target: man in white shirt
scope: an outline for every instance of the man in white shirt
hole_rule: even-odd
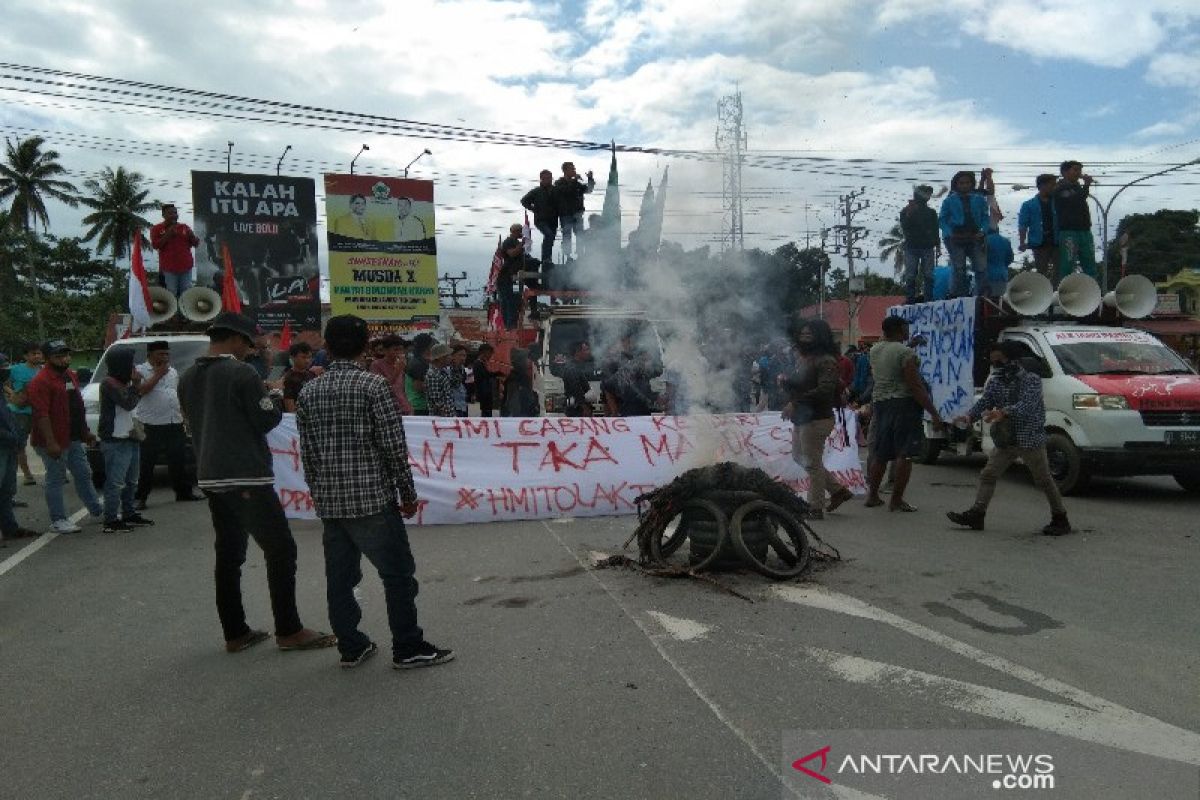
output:
[[[141,444],[137,508],[146,509],[148,497],[153,485],[153,473],[160,454],[164,453],[177,502],[196,501],[204,499],[193,492],[191,479],[186,470],[186,437],[178,395],[178,373],[170,364],[169,342],[159,340],[147,345],[147,361],[136,368],[142,376],[139,392],[142,396],[133,414],[145,428],[145,438]]]

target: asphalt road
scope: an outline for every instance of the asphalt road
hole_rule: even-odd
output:
[[[233,657],[224,653],[211,599],[211,532],[205,504],[171,504],[165,487],[151,497],[152,529],[108,537],[87,521],[83,533],[0,549],[1,796],[7,798],[675,798],[867,797],[796,774],[794,732],[847,729],[1034,732],[1109,749],[1120,757],[1151,754],[1200,777],[1200,646],[1196,499],[1164,479],[1101,481],[1087,497],[1067,499],[1076,534],[1058,539],[1038,536],[1049,512],[1023,473],[1003,479],[985,533],[957,530],[942,515],[970,504],[978,462],[918,467],[910,497],[921,512],[901,515],[852,503],[815,526],[846,558],[798,583],[773,585],[749,573],[721,579],[754,599],[752,604],[695,581],[654,579],[628,569],[591,569],[595,553],[616,554],[633,528],[628,517],[412,529],[420,581],[419,613],[428,638],[459,655],[445,667],[399,673],[382,657],[355,671],[338,670],[335,651],[280,653],[270,643]],[[300,609],[308,625],[326,629],[319,527],[298,522]],[[264,569],[253,546],[243,583],[251,624],[269,626]],[[367,574],[363,626],[385,646],[387,629],[379,579]],[[1132,797],[1117,783],[1080,780],[1046,796]],[[22,488],[22,522],[40,528],[47,522],[38,489]]]

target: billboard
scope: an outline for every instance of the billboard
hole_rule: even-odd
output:
[[[325,175],[325,185],[328,234],[331,315],[354,314],[365,319],[373,330],[407,330],[436,326],[439,312],[433,192],[432,181],[353,175]]]
[[[220,291],[225,275],[223,253],[226,247],[245,312],[267,331],[279,331],[288,320],[293,330],[320,330],[319,268],[317,254],[315,181],[310,178],[218,172],[192,171],[193,227],[201,242],[196,255],[196,284]]]

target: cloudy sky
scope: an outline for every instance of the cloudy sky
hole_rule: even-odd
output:
[[[176,5],[125,0],[7,0],[0,50],[4,62],[465,128],[653,148],[713,150],[719,99],[740,90],[749,146],[744,176],[747,246],[775,247],[835,222],[837,195],[864,186],[870,206],[857,220],[873,230],[865,245],[872,252],[916,181],[945,183],[955,169],[994,164],[1009,235],[1015,236],[1015,208],[1027,193],[1010,190],[1071,156],[1090,164],[1101,200],[1135,177],[1200,157],[1200,6],[1196,0],[934,0],[564,0],[560,2],[269,0]],[[570,159],[605,180],[605,153],[354,131],[332,131],[56,96],[68,91],[17,79],[11,67],[0,70],[0,133],[8,137],[42,134],[79,182],[105,165],[123,165],[147,175],[155,198],[190,207],[189,170],[224,168],[226,141],[234,141],[233,170],[268,172],[288,144],[284,173],[310,175],[343,170],[365,142],[358,172],[394,176],[426,146],[433,151],[410,174],[436,181],[440,269],[482,282],[499,231],[520,218],[518,200],[540,170]],[[641,190],[671,166],[665,236],[689,247],[721,245],[721,168],[714,162],[624,152],[618,157],[627,230],[634,225]],[[1113,208],[1110,228],[1124,212],[1199,207],[1200,167],[1192,167],[1124,192]],[[80,212],[54,207],[52,232],[78,234]]]

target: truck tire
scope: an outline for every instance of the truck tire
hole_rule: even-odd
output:
[[[1090,482],[1091,476],[1083,463],[1081,453],[1066,434],[1056,432],[1048,435],[1046,446],[1051,475],[1063,495],[1079,494],[1085,490]]]
[[[1200,471],[1192,472],[1179,472],[1173,474],[1174,479],[1183,490],[1195,494],[1200,494]]]
[[[934,465],[938,460],[943,448],[943,439],[923,437],[918,458],[919,463],[926,465]]]

